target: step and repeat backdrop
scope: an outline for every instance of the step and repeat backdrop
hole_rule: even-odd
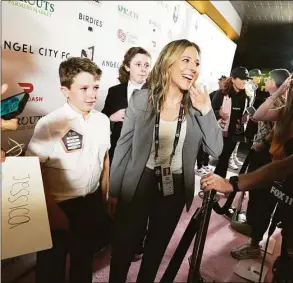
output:
[[[60,91],[58,72],[60,62],[71,56],[88,57],[97,63],[103,71],[99,99],[96,107],[99,111],[103,107],[108,88],[118,83],[118,69],[125,53],[130,47],[140,46],[151,52],[153,64],[162,48],[170,41],[178,39],[186,38],[198,44],[202,50],[201,57],[201,72],[200,79],[206,83],[210,91],[217,89],[217,79],[222,75],[229,75],[233,60],[236,46],[209,18],[201,15],[185,1],[30,1],[2,1],[2,40],[1,44],[2,58],[2,82],[8,83],[9,89],[5,97],[24,91],[30,93],[30,99],[24,111],[19,117],[19,129],[14,132],[10,132],[2,134],[2,144],[7,148],[8,137],[27,145],[37,122],[41,117],[62,106],[65,101]],[[2,282],[8,282],[35,264],[35,254],[2,261]]]
[[[185,1],[2,1],[2,81],[9,84],[8,96],[24,91],[30,93],[30,100],[20,118],[18,131],[4,134],[2,141],[5,146],[8,136],[22,143],[27,144],[32,134],[34,126],[41,117],[61,106],[65,101],[60,91],[60,85],[58,75],[58,68],[61,61],[72,56],[88,57],[97,63],[103,71],[99,98],[96,108],[101,111],[109,87],[119,83],[117,79],[119,66],[123,59],[124,54],[131,46],[140,46],[148,50],[152,55],[152,65],[162,48],[170,41],[178,39],[186,38],[198,44],[202,50],[201,59],[201,80],[205,81],[210,91],[217,89],[217,80],[222,74],[229,75],[233,60],[236,46],[211,20],[200,14],[189,4]]]

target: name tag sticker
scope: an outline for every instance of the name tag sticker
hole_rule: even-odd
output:
[[[71,129],[62,137],[62,143],[66,152],[70,152],[74,151],[79,150],[82,148],[83,135]]]

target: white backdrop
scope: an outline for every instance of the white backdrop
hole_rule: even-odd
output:
[[[200,79],[208,85],[210,91],[217,88],[217,80],[222,74],[229,75],[235,51],[236,45],[208,20],[202,16],[185,1],[2,1],[2,40],[1,44],[2,54],[2,81],[9,84],[8,96],[18,93],[24,90],[30,93],[30,100],[20,118],[18,131],[2,134],[2,141],[5,148],[8,136],[26,145],[31,137],[35,125],[39,118],[60,107],[65,101],[60,91],[58,72],[60,62],[70,56],[86,56],[94,60],[103,70],[99,99],[97,105],[98,111],[103,107],[108,88],[118,83],[117,79],[119,66],[127,49],[133,46],[140,46],[148,50],[152,55],[152,64],[154,63],[163,46],[172,40],[186,38],[198,44],[202,50]],[[6,279],[11,279],[33,264],[34,260],[30,261],[21,256],[21,260],[9,260],[4,262],[2,273],[6,275]]]
[[[149,51],[152,55],[152,64],[154,63],[163,46],[172,40],[186,38],[193,41],[199,45],[202,51],[200,79],[206,82],[210,91],[217,88],[217,78],[223,74],[229,75],[236,47],[237,46],[203,16],[202,16],[185,1],[38,1],[2,1],[2,82],[8,82],[9,86],[8,95],[16,94],[24,89],[30,92],[31,98],[24,112],[20,115],[19,130],[8,134],[11,138],[15,138],[20,142],[27,144],[38,119],[61,106],[65,101],[60,91],[60,85],[58,75],[58,68],[61,61],[70,56],[87,56],[95,61],[103,70],[100,93],[100,97],[97,104],[97,109],[102,110],[109,86],[117,84],[118,68],[127,49],[133,46],[141,46]],[[2,140],[5,145],[7,138],[7,133]]]

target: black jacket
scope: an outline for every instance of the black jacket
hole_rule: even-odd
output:
[[[128,108],[128,102],[127,91],[128,83],[122,83],[120,84],[119,84],[109,88],[104,107],[102,111],[102,113],[103,113],[109,117],[113,114],[119,110]],[[123,122],[111,122],[111,147],[109,153],[110,160],[113,160],[112,159],[117,142],[120,137],[121,132],[123,124]],[[147,88],[146,84],[144,84],[142,88]]]
[[[104,107],[102,111],[102,113],[103,113],[109,117],[113,114],[119,110],[128,108],[127,88],[128,84],[126,83],[122,83],[109,88],[107,97],[106,98]],[[121,131],[123,123],[121,122],[111,122],[111,148],[109,152],[110,158],[111,161],[112,159],[117,142],[120,136]]]
[[[231,113],[230,117],[230,121],[228,130],[229,136],[231,136],[235,135],[236,131],[236,126],[238,122],[239,125],[239,121],[245,113],[246,111],[246,107],[244,107],[249,105],[249,98],[246,94],[245,91],[240,91],[239,93],[235,93],[234,88],[230,94],[232,105]],[[220,119],[219,111],[223,103],[224,96],[221,90],[218,90],[215,94],[212,101],[212,107],[215,113],[217,120]],[[244,127],[243,130],[244,132]]]
[[[259,89],[258,88],[255,92],[255,98],[254,102],[252,106],[257,110],[260,105],[265,102],[266,98],[270,97],[269,96],[269,93],[264,91],[262,91]],[[254,136],[256,135],[258,128],[258,122],[256,122],[250,119],[247,124],[246,131],[246,136],[248,140],[254,140]]]

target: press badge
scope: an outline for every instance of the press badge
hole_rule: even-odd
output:
[[[81,149],[82,148],[83,136],[77,132],[71,129],[62,137],[62,142],[65,148],[66,152],[69,152]]]
[[[172,174],[171,169],[170,167],[166,167],[158,166],[154,168],[155,174],[155,175],[157,178],[158,185],[159,191],[161,191],[165,197],[166,196],[173,195],[174,193],[173,177]]]

